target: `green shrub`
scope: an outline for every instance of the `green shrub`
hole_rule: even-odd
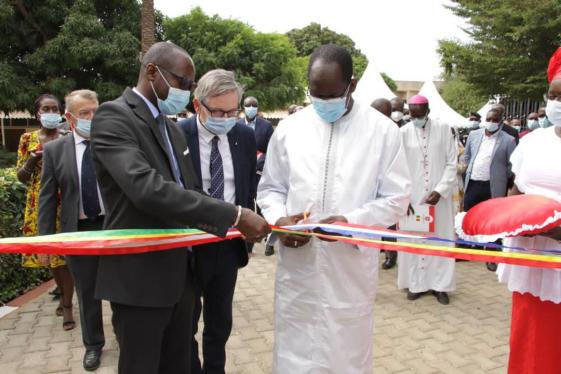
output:
[[[26,191],[25,186],[17,180],[15,167],[14,168],[0,169],[0,237],[14,237],[21,236],[21,228],[23,224],[23,215],[25,203]],[[35,269],[23,268],[21,265],[21,255],[17,254],[0,254],[0,304],[5,303],[25,292],[35,286],[50,278],[50,272],[46,269]]]
[[[17,152],[10,152],[5,149],[1,147],[0,148],[0,168],[4,168],[13,167],[16,165],[17,156]]]

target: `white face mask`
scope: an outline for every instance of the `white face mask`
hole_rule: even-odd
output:
[[[403,119],[404,115],[403,112],[399,111],[393,111],[391,114],[391,119],[395,122],[399,122]]]
[[[546,115],[548,120],[554,125],[558,128],[561,128],[561,101],[553,100],[549,100],[547,101],[546,110]]]

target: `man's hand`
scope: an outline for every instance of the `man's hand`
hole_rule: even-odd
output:
[[[242,208],[242,210],[239,222],[237,228],[241,233],[246,241],[252,242],[254,243],[262,241],[271,231],[269,226],[263,217],[256,214],[252,211],[246,208]]]
[[[441,197],[441,196],[438,192],[434,191],[425,199],[424,203],[430,205],[436,205],[439,201]]]
[[[334,216],[330,216],[326,218],[319,221],[319,223],[327,224],[331,224],[337,222],[343,222],[348,223],[348,220],[343,216],[338,215]],[[322,228],[317,228],[319,229],[314,230],[314,232],[327,235],[337,236],[337,234],[331,233],[320,229]],[[329,242],[333,242],[337,240],[318,237],[321,240]]]
[[[302,246],[306,244],[311,240],[310,236],[297,235],[295,234],[278,233],[281,243],[286,247],[293,248],[297,248]],[[296,215],[285,217],[280,218],[275,224],[277,226],[288,226],[297,224],[300,221],[304,219],[304,212]]]

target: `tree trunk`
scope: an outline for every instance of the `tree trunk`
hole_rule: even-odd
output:
[[[141,17],[141,50],[143,55],[155,42],[155,23],[154,4],[154,0],[143,0],[142,4]]]

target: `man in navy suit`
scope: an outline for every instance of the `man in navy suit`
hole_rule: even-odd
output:
[[[257,188],[263,169],[265,162],[267,149],[269,142],[274,130],[271,123],[265,119],[257,115],[258,111],[258,100],[252,96],[247,96],[244,101],[244,111],[245,117],[239,120],[237,124],[251,128],[254,132],[257,149],[256,155],[257,159],[257,165],[256,172],[257,176],[255,184]],[[265,253],[268,256],[274,254],[274,250],[272,246],[267,246]],[[252,245],[248,245],[248,251],[252,253]]]
[[[249,96],[244,101],[244,108],[245,118],[239,120],[238,123],[249,127],[254,130],[257,148],[257,152],[264,154],[266,154],[269,141],[274,131],[271,122],[257,115],[258,111],[258,101],[255,97]]]
[[[205,191],[212,197],[245,207],[253,207],[256,191],[256,145],[253,131],[249,127],[236,123],[242,91],[232,72],[219,69],[208,72],[201,78],[195,91],[194,107],[198,115],[178,123],[187,138],[188,148],[197,176]],[[232,328],[232,303],[238,269],[249,263],[246,242],[240,239],[227,241],[194,247],[194,266],[196,289],[196,300],[193,324],[193,342],[192,373],[224,373],[226,355],[225,346]],[[203,364],[199,361],[198,348],[195,335],[202,310],[204,323],[202,348],[203,354]],[[202,306],[201,297],[205,300]]]

